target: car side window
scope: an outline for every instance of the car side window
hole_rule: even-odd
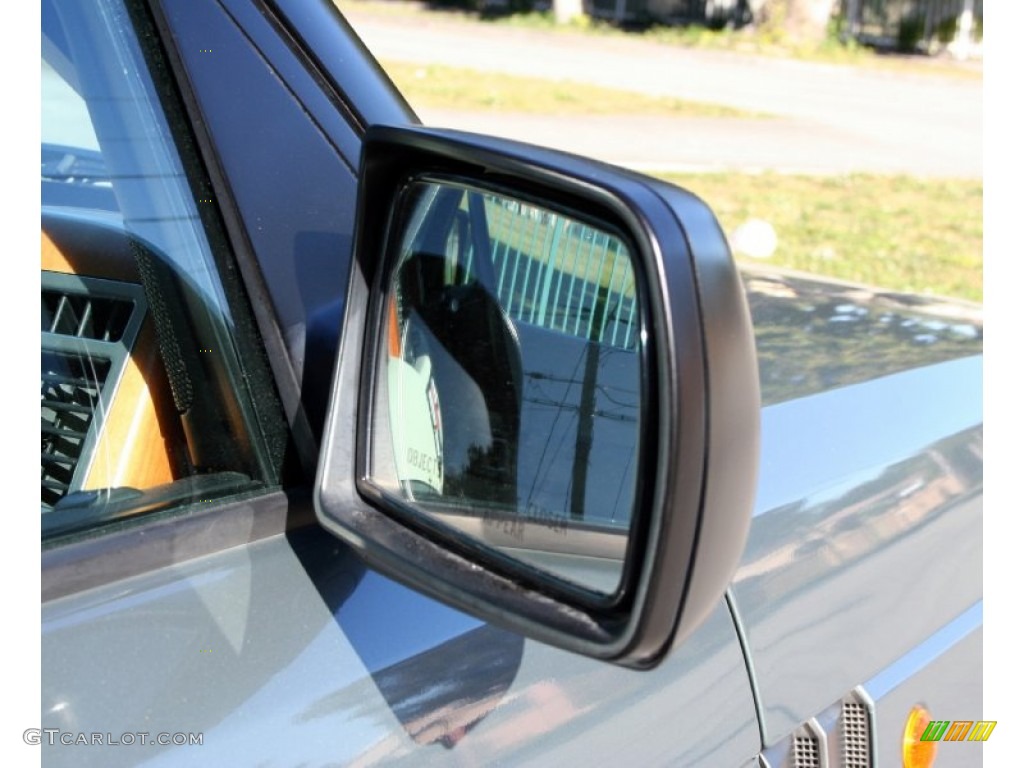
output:
[[[231,263],[210,187],[198,163],[144,8],[117,0],[88,3],[44,0],[42,7],[41,410],[41,505],[43,539],[93,528],[144,513],[259,491],[278,482],[284,434],[276,399],[261,361],[242,353],[253,345],[252,323],[237,284],[223,278]]]

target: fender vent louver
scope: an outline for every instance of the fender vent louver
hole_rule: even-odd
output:
[[[802,734],[793,736],[792,751],[792,768],[821,768],[821,749],[817,738],[812,734]]]
[[[846,768],[870,768],[869,714],[866,706],[857,700],[845,700],[842,705],[841,722],[841,745],[842,765]]]
[[[762,768],[872,768],[878,764],[873,751],[873,730],[874,705],[863,688],[857,687],[837,702],[794,729],[791,733],[763,751],[759,757]]]
[[[41,500],[44,511],[84,484],[92,451],[145,313],[145,304],[140,286],[130,284],[43,271],[41,277]]]

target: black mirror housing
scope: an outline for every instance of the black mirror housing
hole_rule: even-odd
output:
[[[559,647],[638,669],[655,666],[711,612],[726,590],[745,545],[756,485],[760,400],[753,334],[742,285],[718,222],[701,199],[664,182],[571,155],[504,140],[424,127],[370,127],[364,140],[352,268],[340,349],[322,447],[315,502],[321,523],[360,552],[369,564],[394,579],[493,623]],[[441,469],[441,429],[434,423],[438,454],[418,461],[419,491],[411,491],[411,472],[399,467],[395,484],[382,481],[379,456],[406,456],[401,431],[414,432],[407,409],[383,406],[397,397],[386,349],[397,349],[396,303],[407,304],[410,254],[430,238],[421,233],[444,214],[452,232],[435,250],[449,252],[452,262],[498,248],[498,219],[509,209],[569,233],[577,253],[598,243],[629,255],[630,274],[631,343],[637,363],[635,453],[622,461],[635,462],[628,527],[610,532],[581,518],[567,521],[561,539],[537,533],[546,562],[563,556],[608,564],[607,546],[591,558],[592,541],[621,541],[621,577],[606,590],[595,589],[519,555],[534,548],[491,534],[485,522],[495,516],[529,529],[534,522],[514,488],[500,507],[448,492],[452,481]],[[545,338],[524,320],[499,307],[492,275],[436,294],[473,297],[483,326],[522,331],[542,348]],[[625,286],[626,274],[613,265],[603,278],[563,257],[559,278]],[[583,312],[584,288],[560,310],[565,331],[564,311]],[[605,350],[597,334],[584,335],[576,347]],[[594,398],[571,409],[579,421],[596,409]],[[426,417],[416,439],[432,434]],[[470,203],[455,207],[456,192]],[[461,349],[461,342],[446,342],[450,351]],[[429,513],[441,500],[442,515]],[[474,515],[485,523],[472,529]],[[541,289],[534,279],[534,303]]]

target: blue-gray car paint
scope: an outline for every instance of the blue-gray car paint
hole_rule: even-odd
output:
[[[597,753],[610,764],[639,760],[647,764],[739,765],[761,747],[744,660],[725,606],[653,674],[629,672],[554,650],[490,628],[368,572],[339,542],[311,527],[48,602],[44,607],[44,726],[63,730],[204,732],[204,747],[79,749],[47,746],[48,763],[118,765],[150,760],[219,765],[226,755],[267,765],[412,763],[570,761]],[[942,629],[944,614],[915,570],[900,567],[906,551],[930,574],[914,546],[957,541],[969,551],[974,544],[969,531],[935,540],[942,527],[964,518],[975,524],[976,431],[960,421],[976,419],[976,406],[957,407],[955,401],[972,399],[969,386],[977,359],[967,356],[873,379],[867,365],[849,370],[862,380],[764,408],[766,452],[776,466],[779,441],[802,432],[808,448],[821,445],[816,430],[798,424],[837,399],[868,425],[878,426],[863,407],[877,407],[887,388],[927,384],[942,412],[918,425],[916,438],[899,437],[877,467],[855,449],[822,451],[823,457],[790,450],[809,490],[801,494],[786,472],[763,482],[754,525],[777,518],[776,528],[755,532],[735,583],[766,711],[768,741],[815,713]],[[882,711],[889,711],[888,697],[916,673],[913,694],[937,704],[970,701],[973,688],[952,689],[941,669],[946,658],[954,681],[978,683],[955,635],[951,652],[934,655],[925,671],[909,665],[875,687]],[[911,489],[904,499],[962,476],[970,480],[914,525],[882,527],[901,507],[871,501]],[[942,593],[951,613],[980,596],[980,584],[957,570],[942,583],[964,582],[959,592]],[[815,295],[839,300],[847,288],[789,279],[784,284],[807,291],[778,300],[797,304]],[[969,351],[978,343],[961,327],[950,340],[954,348]],[[917,488],[922,469],[941,463],[933,481]],[[897,563],[881,581],[869,570],[889,561]],[[896,593],[886,585],[902,578],[917,589]],[[885,614],[876,604],[901,602],[899,614]],[[850,556],[828,559],[822,553],[846,546]],[[764,345],[764,362],[785,348]],[[904,313],[901,318],[928,322],[927,315]],[[862,429],[847,421],[843,429],[858,435]],[[811,535],[824,524],[831,537]],[[800,612],[819,610],[817,623]],[[930,601],[914,611],[916,596]]]
[[[743,765],[761,746],[746,665],[725,605],[655,673],[641,674],[619,670],[506,635],[487,634],[487,627],[369,573],[325,533],[311,528],[304,533],[272,534],[259,541],[49,601],[43,608],[43,727],[106,732],[204,731],[203,747],[44,748],[46,761],[62,764],[372,764],[388,760],[428,763],[511,761]],[[980,593],[980,330],[965,309],[935,301],[930,309],[844,286],[757,273],[747,281],[759,344],[764,409],[762,483],[751,537],[734,585],[762,700],[768,744],[858,684],[876,682],[881,736],[891,735],[908,690],[939,713],[980,698],[980,631],[972,628]],[[314,380],[323,381],[338,329],[332,325],[347,269],[355,179],[337,140],[321,157],[337,156],[332,206],[272,206],[282,231],[294,233],[280,249],[248,230],[312,425],[324,405]],[[247,201],[240,198],[246,177],[215,123],[246,120],[219,116],[210,96],[203,111],[245,225],[275,200],[269,189]],[[459,642],[459,656],[480,645],[483,675],[450,680],[445,645]],[[416,702],[402,690],[401,676],[423,655],[429,657],[415,673],[449,691]],[[377,643],[356,608],[378,605],[391,614],[395,644]],[[300,174],[282,169],[277,195],[300,193]],[[291,161],[301,168],[316,165],[315,144],[304,143]],[[491,647],[502,643],[517,665],[496,663]],[[328,362],[309,376],[309,349],[316,349]],[[779,315],[794,315],[790,333],[779,333]],[[251,5],[231,0],[240,18]],[[823,321],[813,322],[814,308],[825,308]]]
[[[576,764],[595,751],[610,765],[638,759],[647,764],[734,765],[758,750],[759,741],[748,681],[732,624],[723,606],[656,675],[638,674],[522,640],[426,599],[365,569],[349,551],[321,531],[308,529],[289,538],[282,535],[52,601],[43,606],[43,727],[78,733],[203,733],[202,746],[43,746],[47,765],[320,765],[548,763]]]
[[[747,286],[759,339],[763,393],[770,404],[762,409],[762,452],[760,482],[747,551],[734,578],[733,591],[745,628],[764,713],[766,743],[774,743],[811,714],[821,711],[841,692],[863,684],[876,702],[980,628],[982,520],[981,331],[976,307],[877,293],[859,287],[817,284],[805,279],[752,273]],[[785,328],[805,331],[792,353],[799,358],[808,330],[820,351],[818,364],[794,368],[786,355]],[[941,700],[921,686],[917,694],[937,711],[943,706],[960,711],[969,697],[980,698],[980,657],[973,667],[975,681],[960,694],[964,700]],[[786,376],[797,375],[789,388],[802,396],[784,401]],[[807,395],[807,377],[818,379],[812,388],[830,387]]]

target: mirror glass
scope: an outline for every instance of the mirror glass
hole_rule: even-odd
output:
[[[624,238],[597,224],[497,191],[453,181],[424,178],[408,186],[393,220],[391,271],[385,285],[385,306],[380,326],[371,440],[370,480],[409,508],[528,565],[603,594],[614,592],[620,580],[635,499],[639,432],[642,334],[632,254]]]

